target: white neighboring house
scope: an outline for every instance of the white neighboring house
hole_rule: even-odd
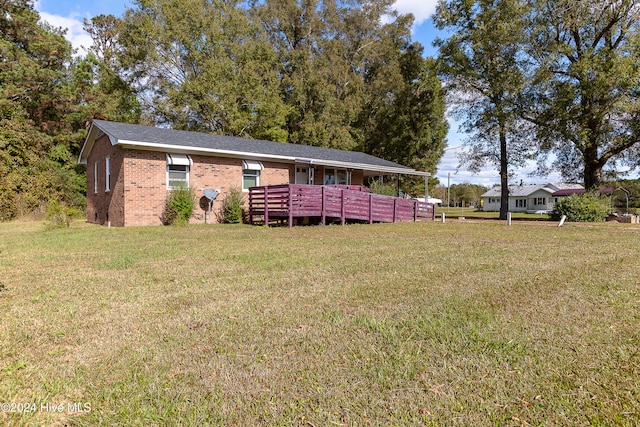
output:
[[[574,192],[584,192],[584,188],[581,184],[561,183],[546,183],[548,184],[526,185],[519,185],[509,186],[509,201],[508,208],[509,212],[546,213],[552,211],[559,198],[564,197]],[[490,212],[500,211],[501,197],[501,186],[496,186],[481,196],[483,200],[483,211]],[[568,194],[561,196],[553,194],[561,191]]]

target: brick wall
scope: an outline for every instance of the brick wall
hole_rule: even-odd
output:
[[[193,223],[204,223],[205,208],[208,200],[202,199],[205,189],[220,190],[220,196],[213,202],[211,218],[207,216],[207,223],[216,222],[215,214],[221,207],[222,201],[232,187],[242,188],[242,159],[195,155],[191,155],[194,164],[190,169],[190,185],[196,192],[198,200],[197,206],[191,221]],[[293,165],[274,162],[261,161],[265,169],[260,172],[259,185],[275,185],[293,182],[295,170]],[[245,192],[245,204],[248,204],[248,192]]]
[[[124,190],[123,179],[124,175],[123,164],[124,155],[122,147],[112,146],[108,137],[104,135],[96,140],[93,148],[87,159],[87,222],[106,225],[109,221],[115,226],[124,226]],[[110,181],[109,192],[106,188],[106,157],[110,157]],[[97,192],[93,190],[97,178]],[[97,177],[95,174],[97,164]]]
[[[112,225],[121,226],[161,225],[167,194],[166,152],[159,152],[112,147],[107,138],[103,137],[97,141],[89,157],[87,165],[87,218],[90,223],[107,224],[107,211]],[[191,155],[193,162],[189,174],[190,186],[195,190],[198,201],[191,223],[204,223],[207,201],[202,199],[204,189],[218,189],[222,192],[212,206],[212,215],[207,217],[207,223],[215,222],[215,211],[220,208],[222,200],[232,187],[242,188],[242,159],[237,159],[197,155]],[[260,175],[260,185],[266,185],[289,183],[293,176],[293,165],[271,162],[262,162],[265,168]],[[104,157],[111,155],[112,184],[113,190],[109,193],[104,193]],[[93,194],[93,161],[99,161],[98,176],[99,190],[97,194]],[[117,184],[113,186],[117,177]]]
[[[167,194],[167,185],[166,154],[161,152],[126,149],[125,154],[124,166],[125,172],[124,188],[125,226],[156,225],[161,225]]]
[[[112,146],[107,136],[103,136],[97,139],[87,161],[87,219],[89,223],[106,224],[109,220],[113,226],[128,226],[161,225],[167,194],[167,174],[166,153],[132,149],[123,149],[118,146]],[[204,223],[208,201],[203,197],[205,189],[220,190],[220,194],[212,205],[212,214],[207,216],[207,223],[216,223],[215,212],[219,210],[225,196],[232,187],[242,188],[242,159],[199,155],[191,155],[193,162],[189,172],[189,184],[196,192],[197,204],[191,223]],[[263,161],[264,170],[260,171],[259,185],[274,185],[295,182],[295,166],[291,164]],[[106,178],[105,167],[105,159],[110,156],[111,172],[111,191],[105,191]],[[352,185],[361,185],[363,181],[362,171],[353,171]],[[315,183],[322,184],[324,169],[316,166]],[[97,161],[98,167],[98,193],[94,192],[94,165]],[[245,193],[245,203],[248,203],[248,193]]]

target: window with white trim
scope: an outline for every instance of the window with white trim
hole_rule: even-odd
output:
[[[259,186],[260,176],[260,170],[251,170],[243,169],[242,174],[242,180],[243,190],[248,191],[248,189],[252,187]]]
[[[93,177],[94,181],[94,193],[98,194],[98,162],[94,162],[94,173]]]
[[[182,154],[173,154],[167,153],[167,189],[171,190],[189,187],[189,179],[190,167],[192,163],[190,156]]]
[[[546,198],[535,198],[534,201],[535,205],[541,206],[542,205],[546,205]]]
[[[527,200],[525,199],[515,199],[515,207],[518,208],[526,208],[527,206]]]
[[[189,166],[183,165],[167,165],[167,175],[168,189],[172,190],[174,189],[185,188],[189,188]]]
[[[252,187],[260,185],[260,171],[264,170],[264,166],[260,161],[250,160],[243,160],[242,163],[243,168],[242,171],[242,187],[243,191],[248,191]]]
[[[105,192],[110,192],[110,179],[111,175],[110,166],[110,158],[108,155],[105,160]]]
[[[323,178],[324,185],[348,185],[348,173],[346,169],[325,168],[324,173],[324,180]]]

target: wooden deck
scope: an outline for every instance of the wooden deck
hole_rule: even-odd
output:
[[[433,204],[413,200],[370,193],[367,188],[356,186],[321,186],[290,184],[253,187],[249,189],[249,215],[251,223],[260,222],[268,225],[271,220],[286,220],[289,226],[293,226],[295,218],[307,218],[319,220],[321,224],[326,224],[327,220],[339,220],[342,225],[345,221],[378,222],[389,222],[435,220],[435,208]]]

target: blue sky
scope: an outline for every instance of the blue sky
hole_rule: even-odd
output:
[[[102,14],[112,14],[120,17],[130,3],[126,1],[100,0],[85,1],[81,0],[39,0],[34,3],[42,19],[57,27],[67,28],[67,37],[80,54],[84,53],[81,46],[85,47],[91,45],[91,39],[82,29],[82,22],[84,18],[89,18]],[[476,174],[471,173],[463,168],[459,169],[456,154],[460,150],[464,136],[457,132],[457,124],[450,120],[450,129],[448,137],[448,149],[438,166],[437,176],[443,185],[447,185],[449,173],[451,184],[466,183],[480,184],[490,186],[500,181],[497,171],[493,168],[487,168]],[[437,52],[432,44],[438,34],[438,30],[434,28],[431,17],[435,10],[437,0],[397,0],[396,7],[402,13],[413,13],[416,19],[413,35],[413,39],[420,42],[425,48],[425,55],[435,56]],[[532,167],[520,171],[512,182],[518,182],[522,179],[526,183],[536,183],[561,180],[557,177],[533,178],[527,176]]]

